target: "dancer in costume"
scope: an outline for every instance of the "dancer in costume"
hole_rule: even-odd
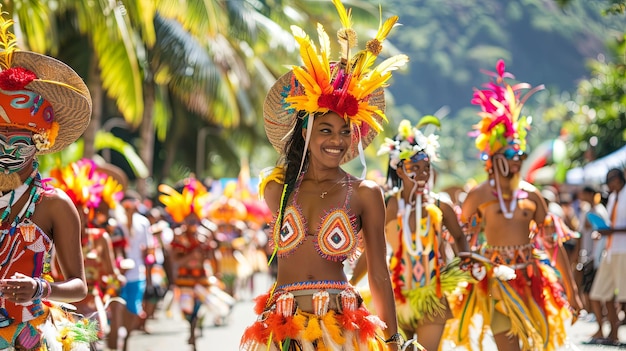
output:
[[[403,55],[395,56],[373,68],[374,62],[381,49],[381,44],[397,20],[396,16],[381,22],[376,36],[368,42],[367,48],[351,56],[350,52],[357,44],[356,32],[351,28],[350,14],[339,0],[333,0],[341,19],[342,27],[337,33],[342,51],[339,63],[330,61],[330,39],[322,26],[318,25],[319,46],[315,45],[302,29],[292,25],[292,31],[299,45],[304,66],[293,66],[291,71],[279,78],[267,95],[264,106],[265,129],[269,140],[281,156],[276,167],[265,174],[260,191],[269,207],[276,215],[273,227],[274,259],[278,260],[277,284],[266,294],[257,299],[258,320],[243,334],[240,350],[397,350],[404,343],[397,329],[396,312],[385,250],[384,222],[385,208],[382,191],[375,182],[357,178],[344,171],[340,166],[359,155],[381,129],[381,122],[386,119],[384,112],[384,85],[391,76],[391,71],[405,64],[409,59]],[[357,292],[348,282],[342,263],[357,256],[361,248],[367,251],[367,268],[374,306],[379,313],[380,319],[369,314]]]
[[[109,210],[117,206],[122,197],[122,186],[117,180],[105,173],[98,171],[98,167],[93,160],[83,159],[64,166],[53,169],[50,173],[52,185],[66,192],[78,210],[82,225],[81,241],[88,295],[82,300],[74,303],[78,313],[88,317],[97,313],[99,324],[100,337],[102,338],[108,328],[107,312],[105,310],[105,305],[111,297],[118,296],[120,288],[126,280],[116,266],[111,239],[103,224],[109,217]],[[62,278],[62,273],[53,271],[54,279]]]
[[[458,326],[449,336],[456,342],[469,346],[469,331],[475,313],[481,314],[484,324],[479,337],[480,342],[489,325],[499,350],[554,350],[565,343],[566,336],[565,325],[572,317],[571,301],[576,301],[577,295],[562,242],[568,238],[553,237],[555,219],[548,215],[547,207],[539,191],[530,184],[519,180],[522,161],[526,158],[526,135],[530,120],[520,114],[521,108],[528,97],[543,86],[533,88],[525,83],[510,85],[507,80],[514,77],[505,70],[505,64],[501,59],[496,66],[497,72],[487,72],[494,79],[481,90],[476,88],[472,103],[480,106],[482,119],[476,126],[476,146],[481,152],[481,159],[486,161],[486,169],[489,175],[488,180],[471,189],[462,205],[462,219],[469,231],[476,234],[482,230],[486,241],[480,254],[495,265],[488,264],[483,271],[478,270],[480,281],[472,286],[462,298],[454,301]],[[515,268],[515,277],[502,277],[496,268],[500,264]]]
[[[231,296],[213,286],[209,280],[209,274],[205,269],[209,252],[213,250],[209,230],[200,223],[206,216],[210,194],[201,182],[192,177],[185,179],[181,193],[164,183],[159,186],[160,195],[159,200],[165,207],[165,211],[170,215],[175,226],[174,231],[175,235],[170,245],[173,263],[176,268],[174,280],[174,285],[180,290],[179,299],[179,305],[185,318],[190,324],[190,335],[188,342],[195,350],[196,344],[196,329],[200,327],[201,313],[203,304],[212,312],[216,313],[216,318],[223,319],[228,315],[235,301]]]
[[[223,194],[212,202],[209,207],[208,218],[218,226],[215,235],[218,245],[215,251],[216,269],[216,275],[223,282],[226,292],[236,298],[241,300],[242,294],[242,290],[251,277],[252,273],[252,267],[243,254],[243,250],[245,249],[246,241],[243,235],[246,225],[244,221],[247,217],[247,211],[245,205],[238,199],[234,196],[234,192],[227,186]]]
[[[446,321],[451,317],[446,298],[451,293],[471,280],[471,276],[459,268],[459,258],[449,262],[445,251],[447,239],[443,237],[445,230],[453,237],[458,251],[469,251],[469,247],[451,203],[441,200],[438,195],[431,192],[433,181],[431,163],[437,160],[438,138],[434,133],[426,136],[417,128],[430,123],[440,124],[435,116],[425,116],[414,128],[408,120],[401,121],[398,128],[398,133],[394,139],[386,139],[377,154],[389,154],[388,186],[391,190],[387,205],[386,226],[387,240],[393,250],[390,266],[397,309],[399,326],[407,338],[412,338],[416,333],[419,343],[428,350],[438,350]]]
[[[14,22],[4,19],[5,13],[0,15],[0,133],[0,248],[0,350],[31,350],[87,348],[96,337],[94,325],[85,321],[74,322],[71,316],[51,301],[72,302],[82,300],[87,293],[80,241],[81,226],[77,210],[69,197],[63,191],[45,185],[38,170],[36,155],[60,151],[80,137],[89,123],[91,111],[91,99],[87,88],[80,77],[67,65],[50,57],[18,49],[16,37],[8,30]],[[50,252],[54,248],[64,280],[53,282],[50,276]]]

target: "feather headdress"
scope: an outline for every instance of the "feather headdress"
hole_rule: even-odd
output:
[[[482,111],[478,113],[481,118],[480,122],[474,126],[474,131],[472,135],[476,137],[475,144],[481,154],[481,159],[487,162],[487,169],[491,168],[490,158],[494,154],[509,145],[523,152],[526,148],[526,137],[531,121],[525,116],[520,116],[523,105],[532,94],[544,88],[543,84],[533,88],[530,84],[526,83],[509,84],[505,79],[509,78],[514,79],[513,75],[505,70],[505,64],[503,60],[498,60],[495,73],[489,71],[483,72],[495,79],[484,85],[485,89],[474,89],[472,104],[479,105]],[[522,90],[528,90],[524,95]]]
[[[103,200],[107,204],[109,208],[115,208],[118,202],[122,199],[123,193],[123,187],[117,180],[105,173],[98,171],[97,166],[93,160],[87,159],[82,159],[62,167],[58,167],[51,170],[50,175],[52,179],[52,185],[65,191],[77,207],[82,207],[91,210],[96,209]]]
[[[176,223],[182,223],[186,217],[193,213],[201,219],[205,217],[207,213],[207,208],[210,195],[205,186],[197,179],[192,177],[184,180],[184,184],[181,192],[166,184],[160,184],[157,189],[162,193],[159,197],[159,201],[164,205],[166,211]]]
[[[424,116],[416,126],[412,126],[410,121],[405,119],[400,122],[397,135],[392,139],[386,137],[384,142],[379,149],[377,155],[390,154],[389,166],[393,169],[397,169],[398,164],[402,161],[410,159],[418,153],[422,152],[427,155],[429,161],[437,161],[438,157],[437,152],[440,145],[438,140],[439,136],[434,134],[425,135],[418,129],[424,126],[430,124],[440,127],[440,122],[438,118],[434,116]]]
[[[382,48],[382,43],[398,20],[397,16],[381,21],[376,36],[368,41],[364,49],[352,54],[352,50],[357,46],[357,35],[352,26],[351,11],[345,8],[340,0],[332,0],[339,14],[341,26],[337,33],[341,51],[338,60],[331,60],[330,39],[325,29],[321,24],[317,25],[318,47],[304,30],[296,26],[291,27],[295,39],[300,47],[302,66],[292,66],[291,71],[279,78],[269,92],[264,105],[265,130],[270,141],[277,151],[281,154],[286,140],[293,131],[297,112],[305,112],[308,117],[333,111],[340,115],[354,130],[355,139],[351,148],[345,155],[343,162],[347,162],[358,155],[358,145],[360,141],[364,148],[382,128],[382,122],[387,120],[384,111],[384,88],[391,77],[393,71],[408,63],[408,57],[402,54],[391,57],[374,67],[374,64]]]

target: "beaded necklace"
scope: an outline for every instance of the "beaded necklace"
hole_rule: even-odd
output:
[[[21,219],[30,218],[34,212],[35,207],[44,191],[41,180],[41,176],[38,171],[38,162],[33,160],[33,171],[25,181],[24,184],[27,187],[34,185],[30,188],[29,197],[23,208],[21,210],[14,218],[9,229],[3,229],[1,232],[3,237],[7,232],[11,235],[14,234],[18,224],[23,220]],[[13,205],[20,200],[21,196],[14,200],[16,191],[12,189],[10,199],[5,209],[0,217],[0,222],[5,223],[5,221],[11,213]]]
[[[496,196],[499,202],[499,205],[503,215],[507,219],[512,219],[517,206],[518,194],[519,189],[516,189],[513,193],[513,195],[509,204],[509,208],[507,209],[504,202],[504,195],[503,195],[499,179],[496,176],[495,180],[496,190]]]
[[[414,217],[416,225],[415,232],[415,238],[413,241],[413,233],[411,232],[410,223],[411,213],[413,209],[410,202],[405,203],[404,199],[401,196],[398,200],[398,208],[404,210],[400,214],[402,225],[402,235],[408,253],[412,256],[417,256],[421,255],[424,249],[421,240],[422,235],[421,230],[422,206],[423,206],[422,199],[422,194],[417,194],[417,200],[415,208],[415,217]],[[426,225],[427,235],[430,230],[430,216],[427,216],[427,221]]]

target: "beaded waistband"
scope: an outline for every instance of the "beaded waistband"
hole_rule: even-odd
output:
[[[514,269],[523,268],[529,264],[533,257],[534,243],[527,243],[529,244],[504,246],[486,246],[483,250],[483,255],[496,263],[510,265],[512,264],[516,266]]]
[[[512,250],[519,250],[530,249],[534,248],[534,244],[532,243],[526,243],[528,244],[516,245],[495,246],[490,245],[486,245],[485,248],[487,250],[501,251]]]
[[[277,286],[276,290],[288,292],[298,291],[303,290],[331,290],[329,289],[343,290],[351,286],[347,281],[320,280],[322,281],[309,281],[299,282]]]
[[[302,289],[300,290],[294,290],[290,291],[293,296],[300,296],[313,295],[321,290],[319,289]],[[345,289],[324,289],[324,291],[328,292],[329,295],[339,295]]]

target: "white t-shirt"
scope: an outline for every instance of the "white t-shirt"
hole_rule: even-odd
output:
[[[598,240],[593,239],[592,236],[593,229],[588,227],[587,213],[593,213],[601,217],[607,223],[609,223],[609,216],[605,207],[601,204],[595,204],[592,208],[585,210],[582,214],[579,228],[579,232],[582,234],[581,239],[581,251],[586,251],[587,259],[594,259],[594,264],[597,268],[602,256],[602,252],[605,250],[607,236],[603,236]]]
[[[135,266],[131,269],[125,272],[126,279],[129,281],[139,281],[146,280],[146,269],[143,254],[143,250],[154,246],[148,218],[138,213],[134,213],[132,219],[132,227],[126,238],[127,242],[125,249],[126,258],[132,259],[135,263]]]
[[[619,191],[618,202],[617,200],[616,218],[615,222],[610,225],[614,228],[626,228],[626,185]],[[614,232],[610,251],[612,253],[626,253],[626,231]],[[607,204],[607,210],[610,219],[615,203],[616,193],[612,192],[609,196]]]

